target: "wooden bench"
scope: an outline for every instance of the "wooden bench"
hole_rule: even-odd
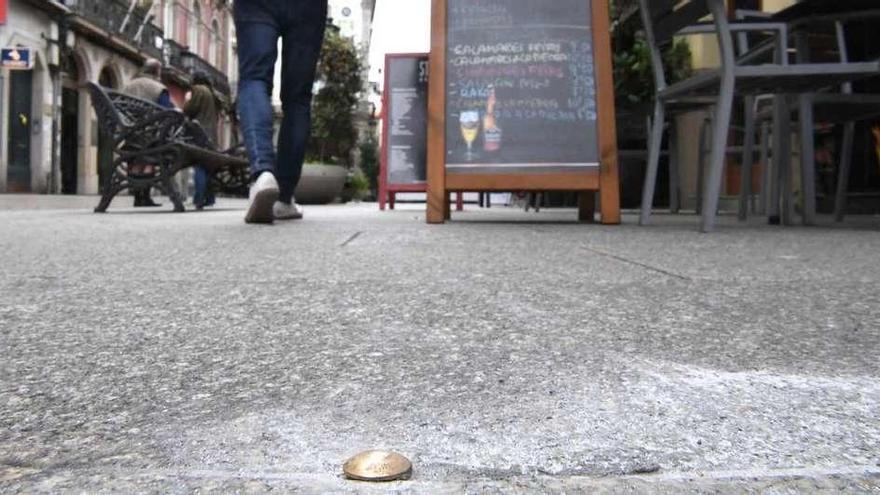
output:
[[[240,150],[225,152],[217,151],[201,126],[190,120],[181,112],[88,82],[87,86],[101,128],[112,140],[114,155],[111,170],[104,170],[101,200],[94,212],[104,213],[116,195],[127,189],[137,191],[156,187],[170,198],[177,213],[185,211],[182,198],[172,179],[179,171],[192,166],[201,166],[207,169],[219,193],[247,196],[250,174],[248,161]],[[131,166],[150,166],[154,172],[147,174],[131,173]]]

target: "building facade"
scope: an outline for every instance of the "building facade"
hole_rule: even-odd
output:
[[[164,79],[176,104],[182,106],[192,73],[201,69],[210,75],[221,100],[232,102],[229,74],[234,75],[234,35],[228,2],[216,0],[63,0],[8,0],[7,22],[0,24],[0,46],[17,48],[29,53],[34,63],[29,70],[0,70],[0,177],[0,192],[96,194],[100,191],[102,178],[112,163],[113,151],[100,129],[85,87],[89,81],[117,90],[123,87],[135,76],[144,59],[155,58],[165,61]],[[227,144],[230,138],[227,124],[220,143]]]
[[[373,16],[376,0],[330,0],[328,8],[328,15],[332,21],[340,30],[340,34],[345,37],[351,38],[360,49],[368,50]]]

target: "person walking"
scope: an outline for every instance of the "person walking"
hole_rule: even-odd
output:
[[[159,60],[150,58],[145,61],[137,75],[121,90],[127,94],[156,103],[163,107],[171,109],[175,108],[167,88],[161,81],[162,64]],[[134,190],[134,207],[155,207],[162,206],[151,199],[149,189]],[[139,163],[131,166],[130,172],[133,177],[152,177],[155,172],[155,164]]]
[[[252,182],[249,197],[250,202],[245,217],[246,223],[271,223],[275,220],[298,219],[303,217],[302,208],[294,202],[293,192],[300,178],[307,144],[310,134],[312,89],[327,18],[327,0],[236,0],[233,5],[238,45],[239,73],[239,90],[238,107],[242,130],[251,166]],[[278,139],[277,152],[273,143],[273,111],[271,100],[279,37],[282,41],[281,62],[281,94],[283,117]]]
[[[204,129],[212,147],[216,147],[218,139],[217,133],[218,107],[218,102],[213,90],[212,84],[206,73],[199,71],[194,73],[190,97],[184,106],[184,112],[186,116],[195,121]],[[210,189],[210,176],[207,170],[201,166],[196,166],[194,174],[194,194],[193,203],[199,211],[207,206],[212,206],[215,202],[214,194]]]

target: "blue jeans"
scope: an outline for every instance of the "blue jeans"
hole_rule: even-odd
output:
[[[300,177],[310,134],[312,89],[327,17],[327,0],[237,0],[234,4],[234,14],[238,40],[239,80],[238,108],[243,136],[250,160],[252,178],[267,170],[273,172],[278,179],[280,190],[279,200],[289,203]],[[279,133],[276,153],[273,141],[273,112],[271,100],[275,64],[278,57],[278,38],[282,39],[281,94],[283,117]]]
[[[209,191],[210,181],[210,176],[207,170],[203,167],[197,166],[194,173],[194,194],[193,203],[197,206],[211,206],[215,204],[215,195]]]

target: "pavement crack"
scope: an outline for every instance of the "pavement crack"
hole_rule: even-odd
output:
[[[605,257],[636,266],[677,279],[687,281],[693,281],[691,278],[680,274],[657,267],[616,255],[599,250],[588,246],[584,246],[584,249],[601,256]]]
[[[363,234],[366,233],[362,231],[358,231],[351,236],[344,242],[340,245],[341,249],[346,247],[353,242]]]

